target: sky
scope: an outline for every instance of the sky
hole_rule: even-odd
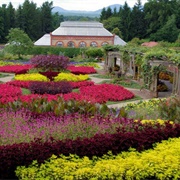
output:
[[[134,6],[137,1],[138,0],[29,0],[30,2],[32,1],[37,4],[38,8],[39,7],[43,4],[42,3],[47,1],[49,2],[53,1],[53,6],[58,6],[67,10],[78,10],[93,11],[98,10],[113,4],[119,4],[124,5],[125,1],[126,1],[129,6],[132,7]],[[9,4],[9,2],[11,2],[14,8],[17,8],[18,6],[23,4],[24,0],[4,0],[6,1],[0,0],[0,6],[3,4]],[[147,1],[148,0],[146,0],[141,0],[143,6]]]

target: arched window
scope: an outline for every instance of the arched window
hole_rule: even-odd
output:
[[[102,45],[103,46],[107,45],[108,43],[107,42],[103,42]]]
[[[69,41],[67,45],[69,47],[75,47],[75,46],[74,42],[70,41]]]
[[[79,43],[79,47],[86,47],[86,43],[82,41],[82,42]]]
[[[97,43],[95,42],[91,42],[90,46],[93,47],[97,47]]]
[[[60,42],[57,42],[56,46],[64,47],[63,46],[63,42],[59,41]]]

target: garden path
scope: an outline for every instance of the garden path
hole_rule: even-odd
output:
[[[3,83],[11,81],[14,77],[14,74],[9,74],[8,72],[8,76],[0,78],[0,82],[5,82]],[[3,74],[2,72],[1,74]]]

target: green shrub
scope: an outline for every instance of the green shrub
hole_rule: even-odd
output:
[[[168,97],[166,101],[161,101],[161,102],[158,107],[159,112],[161,117],[164,119],[170,119],[175,122],[180,122],[180,97],[170,97],[169,99]]]
[[[27,53],[34,55],[42,55],[40,54],[45,55],[51,54],[58,55],[62,55],[67,56],[71,58],[79,55],[80,54],[80,50],[82,49],[78,48],[70,48],[54,47],[49,47],[51,46],[47,47],[39,46],[35,46]]]

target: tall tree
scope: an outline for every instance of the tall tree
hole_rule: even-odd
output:
[[[180,34],[180,29],[177,28],[176,24],[176,20],[175,15],[171,15],[173,16],[170,16],[168,20],[164,26],[155,33],[150,36],[151,38],[151,40],[159,41],[163,41],[174,42],[178,39],[178,35]]]
[[[137,0],[137,2],[134,6],[132,10],[131,19],[130,32],[131,30],[131,38],[138,37],[136,38],[141,38],[141,39],[145,37],[146,33],[146,23],[144,17],[145,19],[145,13],[144,15],[143,7],[141,1],[142,0]]]
[[[7,17],[6,21],[8,30],[15,27],[15,8],[13,8],[13,6],[11,2],[8,4],[7,11]]]
[[[39,8],[38,10],[36,4],[32,2],[30,4],[29,0],[25,0],[22,6],[22,14],[24,22],[23,25],[23,30],[27,33],[29,37],[33,40],[37,39],[40,36],[41,32],[41,25],[40,21],[41,23]]]
[[[25,27],[25,17],[23,15],[23,10],[21,5],[19,5],[16,11],[16,16],[15,20],[16,24],[15,22],[17,28],[23,29],[24,31]]]
[[[1,42],[4,42],[2,43],[6,42],[6,37],[8,34],[8,29],[9,31],[8,26],[8,25],[6,21],[8,18],[6,4],[3,4],[1,8],[0,9],[0,16],[1,30]]]
[[[52,21],[52,14],[51,12],[53,7],[51,6],[53,6],[53,2],[52,1],[50,2],[47,1],[43,3],[41,7],[41,16],[42,28],[42,32],[44,33],[48,33],[52,31],[53,30]]]
[[[131,9],[128,5],[126,1],[122,8],[120,8],[120,12],[119,13],[121,21],[120,26],[119,30],[120,29],[122,33],[122,35],[125,41],[129,41],[131,39],[131,35],[130,28],[132,22],[131,17]]]

